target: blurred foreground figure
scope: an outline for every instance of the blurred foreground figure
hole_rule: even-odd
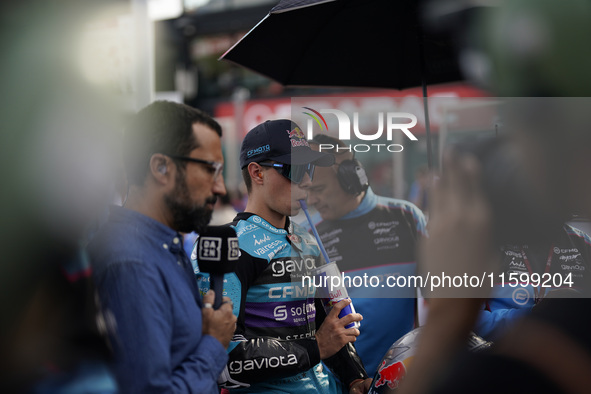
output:
[[[413,365],[402,387],[404,393],[489,392],[584,393],[591,388],[591,301],[589,297],[589,284],[574,295],[570,289],[538,304],[531,313],[501,337],[488,353],[471,356],[462,355],[457,351],[475,322],[482,300],[478,298],[431,298],[428,318]],[[490,58],[491,73],[490,86],[501,95],[591,96],[591,78],[588,72],[589,51],[577,52],[591,37],[588,21],[591,16],[591,1],[540,2],[528,0],[504,2],[484,30],[480,31],[489,44],[482,52]],[[591,125],[590,98],[507,99],[506,121],[512,143],[518,151],[532,191],[531,201],[542,208],[542,213],[564,219],[574,213],[591,218]],[[425,271],[437,272],[452,267],[469,274],[494,270],[495,220],[489,198],[481,188],[481,167],[473,156],[450,154],[445,159],[445,171],[433,194],[429,240],[424,243],[422,261]]]
[[[3,2],[0,12],[0,89],[2,100],[0,108],[0,154],[5,172],[0,190],[0,215],[2,260],[0,267],[0,392],[65,392],[110,393],[117,389],[107,366],[111,354],[104,335],[108,323],[100,313],[91,279],[88,260],[82,249],[87,241],[87,230],[99,216],[110,198],[115,114],[105,103],[104,95],[88,84],[74,64],[73,41],[79,34],[80,23],[94,8],[87,9],[75,1],[46,2],[40,1]]]

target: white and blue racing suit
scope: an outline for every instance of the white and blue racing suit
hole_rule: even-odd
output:
[[[352,345],[348,344],[335,355],[321,363],[318,347],[315,338],[316,327],[320,325],[325,316],[324,310],[316,299],[314,289],[302,286],[301,275],[311,275],[311,270],[322,263],[318,246],[312,236],[299,226],[291,224],[289,218],[285,229],[276,228],[260,217],[250,213],[240,213],[232,224],[238,236],[241,253],[235,272],[224,276],[224,294],[232,299],[235,314],[238,318],[236,332],[228,349],[229,361],[218,382],[232,392],[341,393],[354,380],[368,377]],[[206,292],[209,287],[209,275],[198,271],[198,261],[195,269],[201,292]],[[333,373],[324,369],[325,363]],[[335,376],[342,381],[337,383]]]

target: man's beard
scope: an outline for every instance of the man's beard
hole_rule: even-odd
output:
[[[180,232],[189,233],[193,231],[197,233],[201,233],[211,220],[212,210],[207,208],[207,204],[215,204],[217,197],[215,196],[207,199],[203,205],[199,205],[191,200],[189,191],[184,176],[184,171],[177,172],[175,189],[169,194],[165,195],[165,202],[172,216],[173,229]]]

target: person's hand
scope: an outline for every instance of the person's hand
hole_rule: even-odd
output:
[[[342,309],[351,303],[351,299],[344,299],[337,303],[332,309],[316,333],[316,338],[320,353],[320,358],[325,359],[330,357],[335,354],[344,346],[350,342],[354,342],[360,333],[358,329],[353,327],[348,329],[344,327],[351,323],[360,321],[364,318],[359,313],[353,313],[340,318],[338,316]]]
[[[429,237],[421,242],[419,269],[423,278],[428,272],[433,276],[477,276],[482,282],[483,274],[495,271],[494,244],[492,233],[493,227],[491,209],[481,189],[479,165],[473,156],[448,154],[444,158],[444,171],[440,180],[432,188],[430,218],[428,227]],[[429,309],[426,323],[420,334],[413,364],[398,390],[402,393],[424,393],[443,370],[441,366],[448,362],[448,357],[463,345],[475,322],[482,305],[482,298],[487,297],[491,289],[490,281],[485,281],[480,288],[469,287],[455,288],[448,284],[443,288],[435,288],[430,292]],[[490,280],[487,274],[483,280]]]
[[[209,290],[203,298],[202,319],[202,331],[204,335],[210,335],[215,338],[227,349],[234,333],[237,319],[232,312],[232,303],[229,297],[223,297],[223,301],[221,307],[215,311],[212,307],[215,298],[215,294],[213,290]]]
[[[421,240],[419,260],[419,270],[423,278],[430,276],[431,280],[426,285],[426,293],[433,297],[454,297],[481,298],[489,293],[491,287],[490,274],[496,269],[492,232],[493,227],[491,208],[481,187],[480,170],[479,165],[475,157],[466,154],[460,155],[449,152],[444,157],[444,172],[441,178],[432,186],[430,218],[428,226],[429,237]],[[451,281],[447,278],[461,277],[463,281],[459,287],[459,281]],[[443,278],[447,279],[444,284]]]
[[[349,392],[351,394],[367,394],[371,386],[373,380],[374,379],[368,378],[364,380],[360,379],[354,382],[353,383],[350,387]]]

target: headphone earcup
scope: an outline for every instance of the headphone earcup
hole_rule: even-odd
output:
[[[337,176],[339,183],[343,190],[349,194],[356,195],[367,190],[369,186],[369,183],[367,175],[363,167],[359,161],[355,159],[350,160],[345,160],[340,163],[337,170]]]

